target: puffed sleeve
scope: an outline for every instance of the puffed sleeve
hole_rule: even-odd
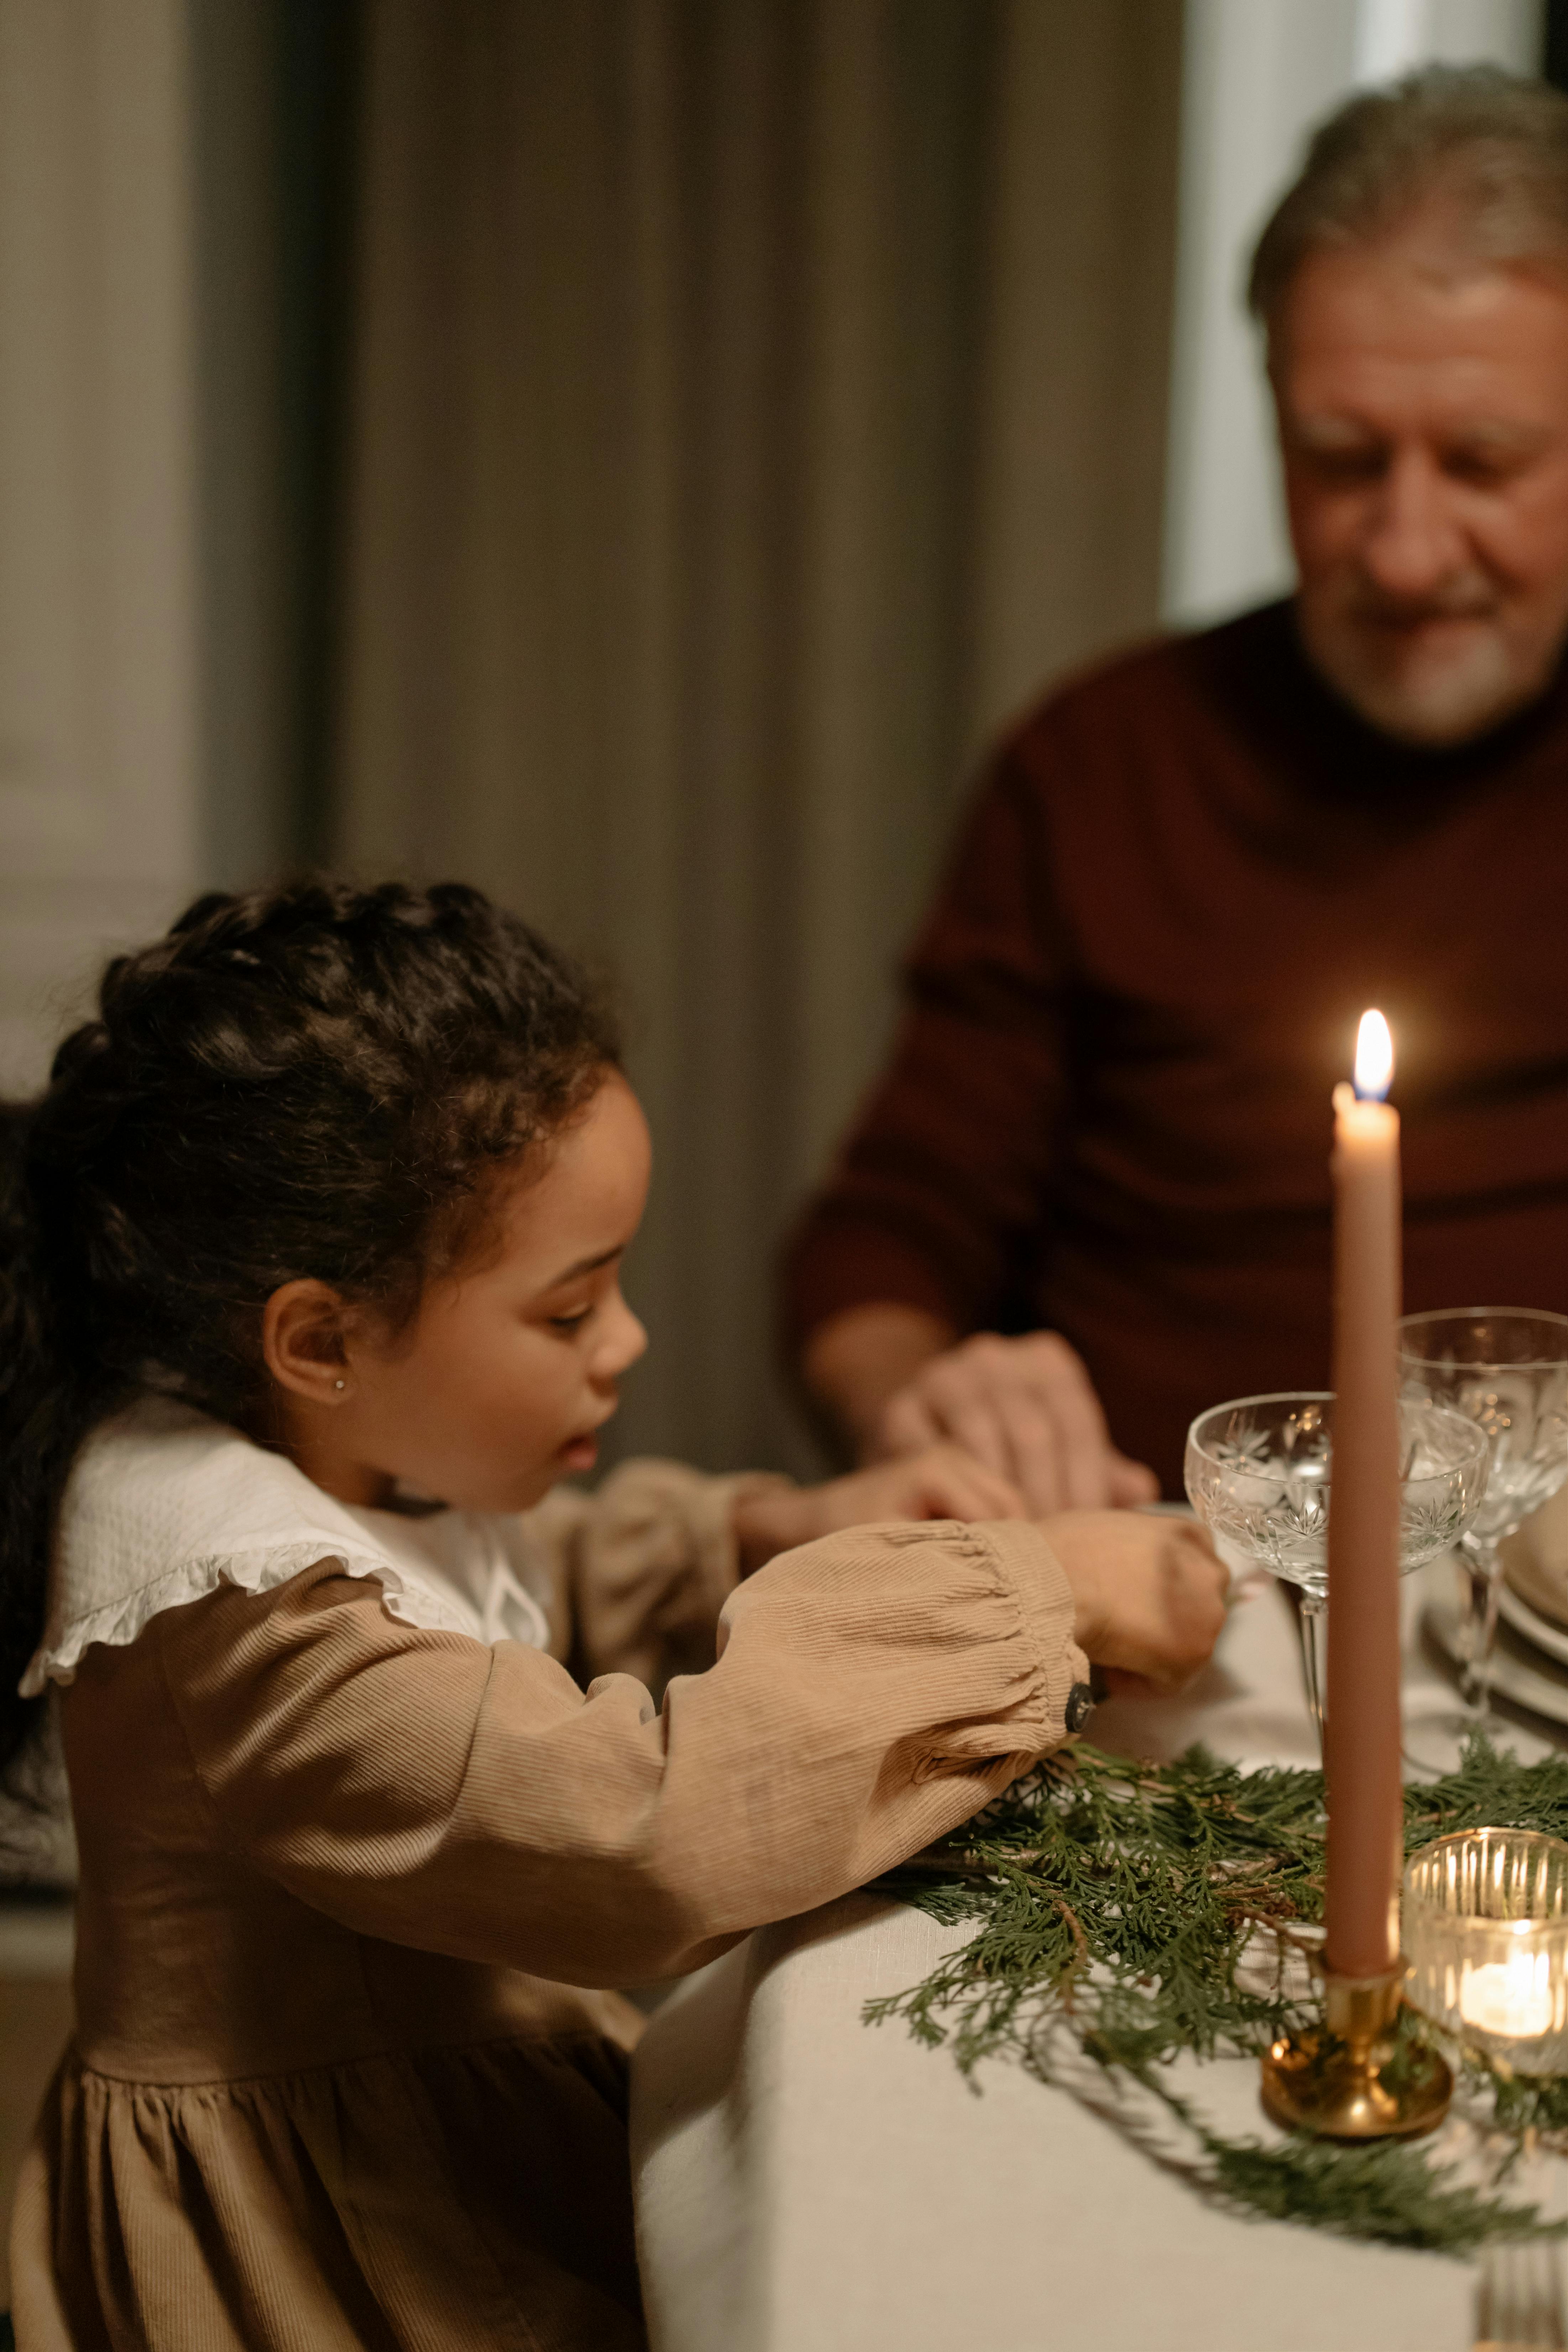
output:
[[[590,1986],[636,1983],[695,1967],[757,1924],[812,1906],[867,1880],[964,1820],[1064,1737],[1066,1704],[1082,1673],[1068,1585],[1038,1528],[1019,1521],[972,1527],[938,1522],[850,1529],[779,1557],[728,1599],[713,1669],[670,1684],[661,1711],[633,1677],[609,1674],[581,1690],[560,1663],[535,1648],[423,1631],[391,1620],[374,1588],[325,1562],[268,1595],[226,1587],[149,1626],[200,1780],[231,1848],[308,1902],[359,1932]]]
[[[793,1483],[770,1473],[706,1475],[678,1461],[640,1456],[619,1465],[593,1495],[561,1487],[516,1525],[523,1546],[547,1559],[554,1597],[552,1649],[588,1677],[609,1672],[626,1672],[658,1692],[673,1675],[701,1671],[713,1664],[718,1615],[740,1578],[732,1515],[738,1498]]]

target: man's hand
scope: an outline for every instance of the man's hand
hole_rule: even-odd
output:
[[[871,1432],[870,1451],[882,1456],[908,1456],[945,1439],[1020,1488],[1033,1514],[1131,1506],[1158,1498],[1159,1483],[1151,1470],[1121,1454],[1110,1442],[1104,1413],[1080,1359],[1066,1341],[1054,1333],[1037,1332],[1015,1339],[986,1333],[966,1339],[925,1361],[884,1403]]]
[[[1042,1528],[1073,1589],[1076,1640],[1090,1660],[1103,1668],[1110,1690],[1176,1690],[1206,1663],[1225,1619],[1228,1574],[1196,1524],[1166,1515],[1073,1510],[1049,1518]]]
[[[775,1554],[845,1528],[901,1520],[942,1519],[982,1520],[1026,1517],[1025,1499],[1011,1484],[957,1447],[939,1445],[814,1487],[766,1489],[738,1498],[734,1521],[742,1574],[749,1575]]]

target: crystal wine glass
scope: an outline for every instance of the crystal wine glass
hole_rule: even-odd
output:
[[[1465,1414],[1483,1432],[1489,1444],[1489,1466],[1484,1499],[1458,1547],[1469,1578],[1470,1603],[1463,1651],[1463,1711],[1429,1725],[1439,1741],[1452,1741],[1489,1720],[1491,1656],[1495,1643],[1500,1544],[1568,1478],[1568,1318],[1555,1313],[1489,1307],[1422,1313],[1405,1318],[1399,1327],[1399,1374],[1405,1398],[1424,1399]]]
[[[1323,1726],[1321,1626],[1328,1602],[1328,1545],[1335,1398],[1326,1391],[1258,1395],[1222,1403],[1194,1420],[1186,1442],[1185,1481],[1188,1496],[1221,1557],[1233,1570],[1256,1563],[1299,1589],[1301,1655],[1310,1708],[1321,1744]],[[1476,1516],[1487,1477],[1487,1443],[1473,1420],[1435,1404],[1411,1402],[1400,1403],[1400,1572],[1405,1575],[1454,1545]]]

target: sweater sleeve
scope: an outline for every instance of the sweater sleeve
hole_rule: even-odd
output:
[[[889,1065],[863,1105],[823,1189],[809,1204],[785,1254],[783,1320],[792,1348],[834,1314],[885,1300],[925,1308],[968,1332],[994,1323],[1025,1285],[1043,1244],[1047,1199],[1064,1091],[1060,1019],[1067,949],[1052,891],[1043,801],[1031,764],[1043,751],[1031,736],[1029,762],[1018,743],[1001,754],[962,832],[947,875],[905,970],[905,1009]]]
[[[561,1487],[518,1523],[527,1548],[547,1558],[554,1597],[552,1651],[590,1677],[605,1672],[626,1672],[658,1692],[676,1675],[702,1671],[713,1664],[718,1615],[740,1576],[733,1517],[738,1498],[793,1483],[773,1473],[707,1475],[674,1460],[638,1456],[619,1465],[593,1495]]]
[[[277,1591],[254,1596],[226,1586],[149,1628],[199,1779],[231,1850],[321,1910],[361,1933],[591,1986],[635,1983],[695,1967],[757,1924],[817,1905],[875,1875],[965,1819],[1062,1738],[1070,1689],[1084,1673],[1067,1581],[1037,1528],[1020,1522],[969,1527],[939,1522],[848,1530],[779,1557],[729,1598],[714,1668],[671,1684],[661,1711],[631,1676],[606,1675],[584,1690],[543,1651],[405,1627],[386,1616],[376,1595],[325,1561]]]

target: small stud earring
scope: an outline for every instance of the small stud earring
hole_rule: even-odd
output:
[[[346,1385],[345,1381],[342,1378],[339,1378],[334,1381],[334,1389],[339,1391],[343,1391]]]

